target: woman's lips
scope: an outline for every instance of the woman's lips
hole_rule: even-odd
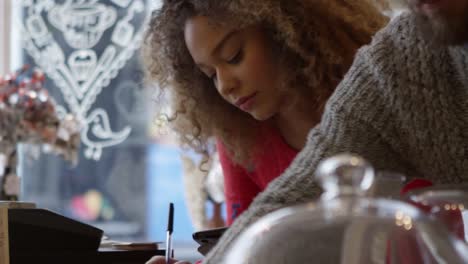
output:
[[[237,100],[235,104],[242,110],[245,111],[247,111],[251,109],[253,105],[255,100],[254,100],[257,94],[257,92],[254,93],[248,96],[240,98],[241,99]]]

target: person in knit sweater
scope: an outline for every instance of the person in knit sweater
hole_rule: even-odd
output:
[[[327,103],[320,123],[311,130],[305,146],[282,175],[270,183],[266,190],[257,196],[250,206],[232,225],[206,257],[203,263],[220,263],[228,248],[241,231],[260,217],[279,208],[317,198],[321,191],[314,180],[314,172],[322,159],[343,152],[354,153],[364,157],[378,169],[397,171],[406,174],[408,178],[423,177],[437,184],[468,182],[468,0],[437,1],[423,0],[409,0],[412,12],[406,12],[395,18],[373,38],[372,43],[359,50],[352,66]]]
[[[161,94],[158,106],[169,105],[173,112],[168,117],[182,144],[206,155],[210,155],[208,140],[215,137],[225,178],[228,225],[243,212],[259,192],[263,191],[270,182],[281,174],[305,144],[308,131],[319,122],[326,101],[348,69],[358,48],[370,42],[372,36],[389,21],[368,0],[280,0],[276,1],[258,0],[221,1],[217,0],[166,0],[160,9],[153,12],[143,51],[149,81],[157,82]]]

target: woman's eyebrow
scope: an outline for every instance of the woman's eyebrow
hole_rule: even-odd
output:
[[[218,53],[221,48],[225,45],[227,41],[237,33],[239,32],[236,30],[232,30],[228,32],[224,35],[224,36],[219,39],[221,39],[215,47],[211,53],[211,55],[214,55]]]
[[[217,43],[215,47],[211,52],[211,56],[213,56],[217,54],[220,50],[227,42],[230,39],[236,34],[239,32],[237,30],[233,30],[228,32],[221,37],[219,42]],[[202,70],[203,72],[208,71],[209,67],[202,63],[196,63],[196,66]]]

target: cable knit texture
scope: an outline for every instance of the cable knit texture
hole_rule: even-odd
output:
[[[204,261],[204,263],[222,263],[222,259],[228,248],[243,229],[260,217],[272,211],[295,203],[309,201],[319,196],[321,190],[314,181],[313,174],[319,162],[324,158],[343,152],[357,153],[370,161],[377,169],[394,170],[405,174],[409,177],[424,177],[436,183],[458,183],[468,180],[468,63],[468,47],[435,48],[428,45],[421,37],[415,25],[413,15],[406,13],[392,20],[387,27],[377,33],[371,44],[360,49],[351,68],[327,104],[321,123],[310,131],[306,145],[283,175],[271,182],[266,190],[257,196],[249,208],[237,219]]]

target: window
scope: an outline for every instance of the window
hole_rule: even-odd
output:
[[[7,71],[10,64],[8,53],[9,49],[9,42],[8,33],[10,29],[10,12],[8,12],[11,8],[10,1],[0,1],[0,39],[3,40],[0,44],[0,74],[5,74]]]
[[[64,0],[23,0],[19,1],[1,0],[0,5],[0,16],[2,20],[0,31],[2,42],[0,46],[1,72],[5,73],[26,63],[41,68],[47,75],[46,86],[59,105],[60,111],[73,113],[85,123],[80,137],[82,141],[78,165],[73,167],[59,157],[43,154],[37,158],[31,158],[29,146],[21,147],[20,166],[19,174],[22,178],[22,199],[36,202],[40,206],[56,211],[64,215],[100,227],[112,239],[164,241],[167,218],[168,202],[174,202],[176,210],[174,240],[176,253],[179,258],[191,260],[199,258],[195,250],[196,246],[191,237],[193,229],[185,207],[182,179],[182,171],[178,147],[150,133],[154,118],[149,110],[151,105],[151,92],[142,85],[142,71],[138,55],[138,48],[149,13],[159,1],[131,0],[82,0],[78,1]]]

